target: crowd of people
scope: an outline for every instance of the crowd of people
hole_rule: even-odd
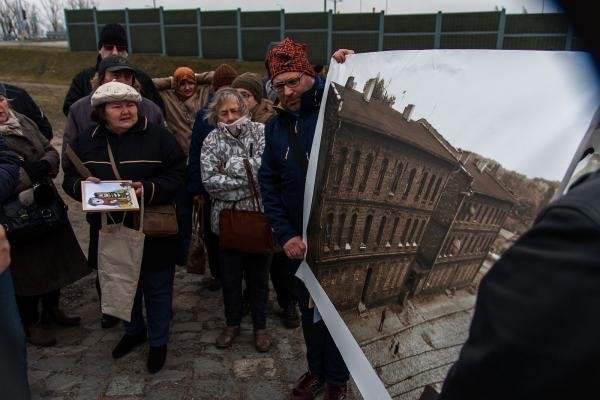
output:
[[[205,285],[211,290],[222,290],[225,326],[214,342],[218,348],[229,348],[239,334],[243,314],[248,311],[252,319],[255,350],[266,353],[272,347],[268,323],[269,276],[273,282],[284,325],[292,329],[302,325],[307,347],[308,370],[293,388],[292,399],[311,399],[324,389],[326,399],[344,399],[347,391],[348,369],[322,321],[314,324],[307,289],[294,275],[305,252],[301,238],[302,203],[306,170],[299,167],[303,163],[290,155],[288,162],[280,157],[289,145],[286,130],[293,119],[302,126],[297,136],[308,158],[325,81],[318,66],[310,64],[305,46],[288,39],[268,45],[266,77],[250,72],[240,73],[228,64],[219,65],[214,71],[196,72],[188,66],[177,67],[171,76],[151,78],[129,62],[126,32],[120,24],[107,24],[100,33],[96,66],[81,71],[72,82],[62,107],[67,118],[60,155],[50,143],[52,128],[44,114],[22,88],[0,85],[1,202],[33,207],[42,201],[58,203],[55,222],[34,227],[36,241],[17,236],[20,228],[7,225],[12,257],[10,272],[2,273],[3,296],[10,294],[14,312],[10,313],[14,353],[10,358],[26,372],[25,340],[33,345],[50,346],[57,344],[49,325],[78,326],[80,317],[68,315],[59,307],[60,290],[97,269],[96,286],[101,310],[116,292],[103,289],[102,228],[114,224],[142,230],[137,213],[117,211],[85,214],[89,227],[89,244],[87,260],[78,244],[61,199],[53,183],[61,163],[64,174],[62,186],[66,194],[82,202],[82,181],[97,183],[109,180],[127,180],[144,207],[174,205],[178,229],[169,235],[145,235],[140,270],[128,320],[122,320],[108,311],[98,315],[101,328],[110,329],[121,322],[125,331],[111,353],[114,359],[120,358],[147,342],[147,369],[151,374],[161,370],[167,357],[176,265],[184,266],[190,249],[193,210],[203,214],[202,238],[206,249],[210,276]],[[267,251],[230,249],[220,245],[220,217],[223,210],[257,210],[267,216],[276,243]],[[26,375],[22,386],[16,385],[15,399],[29,397]],[[333,55],[340,63],[353,51],[340,49]],[[8,244],[3,230],[0,236],[0,251],[5,252]],[[291,173],[295,179],[281,179]]]
[[[245,307],[250,310],[254,331],[254,346],[258,352],[270,351],[267,308],[270,275],[287,328],[302,325],[308,368],[292,389],[291,399],[313,399],[323,390],[325,399],[345,399],[350,371],[323,321],[317,317],[307,289],[294,275],[307,250],[302,238],[303,197],[308,162],[325,83],[324,75],[310,63],[305,46],[288,38],[268,45],[265,78],[257,74],[241,73],[224,63],[213,71],[198,73],[185,66],[176,69],[171,77],[151,79],[127,60],[127,37],[121,25],[108,23],[101,32],[96,66],[83,71],[74,78],[62,108],[67,118],[62,148],[63,190],[74,199],[81,202],[81,181],[127,180],[146,207],[175,204],[179,229],[177,233],[145,238],[140,272],[128,322],[123,320],[124,333],[111,354],[116,360],[148,341],[147,371],[158,373],[166,361],[176,265],[184,265],[190,245],[192,208],[204,214],[203,236],[211,275],[209,290],[222,290],[225,327],[215,340],[216,347],[227,349],[240,333],[240,323]],[[442,399],[577,398],[589,394],[588,384],[599,376],[596,307],[598,303],[599,172],[591,171],[572,184],[567,194],[544,210],[533,227],[494,265],[482,282],[469,337],[443,385]],[[59,306],[60,290],[98,268],[99,233],[104,224],[119,224],[141,230],[134,213],[110,212],[110,218],[88,213],[90,243],[87,260],[79,247],[52,179],[58,174],[61,155],[48,143],[54,133],[46,117],[23,89],[0,83],[0,201],[6,211],[9,204],[51,204],[59,222],[38,227],[22,237],[0,226],[0,377],[11,385],[3,385],[3,394],[12,399],[29,399],[25,340],[38,346],[52,346],[57,342],[47,327],[49,323],[67,327],[81,323],[79,317],[67,315]],[[254,210],[253,185],[258,185],[258,202],[270,225],[277,244],[269,253],[220,247],[220,215],[223,210]],[[101,327],[109,329],[120,322],[114,315],[98,313]],[[351,50],[339,49],[332,57],[342,63]],[[104,295],[97,280],[98,296]]]

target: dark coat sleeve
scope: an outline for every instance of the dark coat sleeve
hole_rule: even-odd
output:
[[[11,106],[13,110],[30,118],[37,126],[42,134],[49,140],[51,140],[53,136],[53,132],[52,127],[48,119],[42,110],[31,97],[28,92],[21,88],[10,85],[6,85],[8,98],[11,99]]]
[[[146,98],[150,100],[159,107],[163,115],[165,112],[164,103],[162,99],[151,78],[147,74],[142,71],[137,70],[136,77],[140,83],[141,87],[141,95]]]
[[[490,270],[481,283],[468,340],[464,345],[458,360],[448,373],[440,399],[446,400],[459,399],[546,399],[589,398],[590,383],[600,378],[600,319],[597,314],[600,309],[600,210],[598,204],[600,179],[595,179],[570,192],[550,206],[540,216],[534,226],[515,243]]]
[[[190,147],[188,158],[188,165],[187,169],[188,177],[188,181],[187,188],[190,193],[195,194],[203,194],[208,195],[202,183],[202,180],[200,164],[200,156],[203,142],[211,131],[214,129],[204,118],[208,108],[204,107],[197,113],[192,131]]]
[[[265,147],[262,158],[258,176],[263,205],[265,213],[274,232],[279,242],[283,246],[290,239],[295,236],[302,234],[298,232],[292,227],[288,213],[282,199],[282,195],[281,172],[275,158],[274,152],[272,148],[272,142],[276,133],[274,127],[275,123],[275,119],[271,119],[267,124],[265,128]]]
[[[7,197],[11,195],[18,181],[19,175],[19,162],[17,158],[7,147],[5,139],[0,136],[0,203],[4,201]]]
[[[78,73],[73,79],[70,86],[65,98],[63,105],[63,112],[65,116],[67,116],[71,105],[81,98],[90,94],[92,89],[91,86],[91,80],[95,72],[95,67],[91,67]]]
[[[147,180],[142,181],[144,189],[144,200],[145,204],[164,204],[172,202],[175,197],[178,190],[183,187],[185,176],[185,163],[186,157],[181,147],[173,135],[168,132],[165,128],[158,126],[154,128],[162,131],[160,139],[161,156],[162,164],[161,172],[157,175]]]

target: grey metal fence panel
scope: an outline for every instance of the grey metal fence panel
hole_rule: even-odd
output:
[[[163,15],[164,23],[165,40],[166,48],[166,55],[175,56],[181,56],[198,55],[198,41],[197,14],[196,10],[165,10]]]
[[[241,29],[243,56],[243,60],[257,61],[265,59],[265,53],[267,44],[272,41],[280,41],[281,19],[281,11],[273,11],[271,12],[245,12],[241,13]]]
[[[329,60],[330,54],[328,54],[328,19],[329,17],[327,13],[298,13],[294,14],[285,14],[285,36],[302,43],[306,44],[309,55],[309,59],[314,63],[325,63]]]
[[[313,63],[327,63],[332,51],[338,48],[352,48],[359,52],[402,49],[461,48],[503,49],[574,50],[584,50],[584,44],[574,34],[563,14],[506,14],[504,10],[499,12],[401,15],[385,15],[381,13],[358,14],[306,13],[285,14],[284,10],[261,12],[242,12],[238,10],[217,11],[144,9],[136,10],[65,10],[70,48],[75,51],[96,49],[98,33],[107,22],[125,24],[132,52],[227,59],[264,60],[267,43],[288,36],[307,45]]]
[[[434,39],[436,15],[424,14],[419,14],[415,15],[389,15],[384,17],[383,50],[418,49],[429,49],[434,47]]]

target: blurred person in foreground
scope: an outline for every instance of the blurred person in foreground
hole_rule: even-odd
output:
[[[68,317],[59,307],[60,289],[80,279],[89,273],[89,268],[65,212],[60,224],[54,227],[48,232],[42,232],[38,235],[29,235],[12,242],[12,275],[19,310],[28,341],[33,344],[43,346],[53,346],[56,340],[44,322],[53,322],[65,327],[79,325],[80,317]],[[10,108],[4,85],[0,84],[0,135],[4,138],[9,149],[16,154],[20,161],[19,177],[15,191],[21,195],[32,193],[31,201],[48,203],[57,199],[62,203],[52,180],[57,175],[59,166],[59,157],[58,153],[30,119],[25,116],[15,112]],[[42,313],[40,321],[39,305],[40,301],[42,305]]]
[[[72,142],[72,149],[88,167],[93,176],[86,179],[94,182],[116,179],[110,160],[108,152],[112,152],[121,179],[132,181],[138,198],[144,190],[144,205],[164,204],[173,203],[176,193],[183,184],[185,169],[185,157],[177,141],[166,128],[149,122],[146,117],[138,117],[137,106],[141,100],[140,94],[131,86],[118,82],[109,82],[99,87],[92,96],[93,118],[98,123]],[[155,373],[162,369],[166,359],[170,322],[172,311],[173,286],[176,260],[181,256],[181,242],[179,235],[145,238],[141,269],[130,322],[125,322],[125,333],[111,354],[116,359],[121,358],[149,339],[147,366],[149,373]],[[63,186],[66,192],[76,200],[81,201],[81,177],[70,164],[64,168],[65,175]],[[88,213],[87,218],[90,225],[90,242],[95,242],[95,247],[90,249],[90,258],[98,258],[98,236],[101,225],[100,213]],[[133,226],[133,213],[111,212],[111,221],[123,222],[128,228]],[[147,324],[141,306],[145,304]]]
[[[10,246],[5,234],[4,228],[0,224],[0,354],[0,386],[6,398],[17,400],[28,400],[30,396],[27,371],[27,360],[25,336],[17,307],[13,284],[9,268],[10,262]],[[13,193],[19,177],[19,162],[16,156],[8,149],[5,139],[0,136],[0,204]]]
[[[309,61],[305,46],[287,38],[268,51],[267,63],[272,88],[281,102],[277,115],[269,120],[265,129],[265,145],[259,177],[265,212],[277,238],[285,253],[291,275],[295,273],[306,253],[306,245],[302,239],[302,225],[304,193],[308,161],[315,132],[318,114],[325,84],[323,77],[317,74]],[[349,371],[323,320],[314,323],[314,307],[309,306],[310,295],[302,280],[293,277],[301,313],[302,326],[307,350],[308,371],[302,375],[292,391],[292,399],[313,400],[325,386],[325,400],[338,400],[346,398]],[[350,50],[340,49],[333,56],[342,63]],[[288,139],[295,135],[297,147]]]
[[[118,55],[122,57],[127,58],[129,54],[129,46],[126,32],[123,26],[117,23],[105,24],[100,33],[98,45],[98,53],[95,66],[87,68],[79,72],[73,79],[64,100],[63,107],[63,113],[67,117],[71,105],[81,98],[91,94],[94,89],[92,86],[92,81],[99,69],[100,63],[105,57]],[[137,76],[140,86],[140,92],[142,96],[153,102],[164,112],[163,102],[150,77],[142,71],[138,71]]]
[[[244,164],[246,159],[249,163],[252,173],[256,178],[264,146],[264,124],[250,121],[248,109],[242,97],[232,88],[221,88],[214,95],[209,106],[206,118],[216,128],[205,138],[201,153],[201,166],[202,182],[213,201],[210,223],[212,231],[218,238],[219,232],[219,214],[223,209],[253,210],[253,201]],[[216,346],[220,348],[230,347],[234,339],[240,335],[240,326],[242,315],[242,278],[244,278],[249,295],[249,301],[253,323],[254,344],[257,351],[264,352],[269,350],[271,343],[266,327],[268,296],[268,268],[270,255],[249,253],[219,248],[220,275],[225,308],[226,326],[216,340]]]
[[[439,398],[444,400],[499,399],[573,399],[596,398],[594,384],[600,377],[600,320],[597,313],[600,308],[600,193],[600,171],[590,165],[580,166],[590,158],[585,156],[576,170],[586,171],[572,178],[567,193],[550,203],[537,217],[531,229],[522,235],[512,247],[493,265],[480,284],[468,339],[464,344],[458,359],[448,372]],[[587,1],[563,1],[563,5],[575,28],[593,52],[598,67],[600,56],[597,39],[600,34],[600,29]],[[600,137],[600,126],[596,125],[593,136]],[[591,148],[591,153],[599,154],[600,150]]]

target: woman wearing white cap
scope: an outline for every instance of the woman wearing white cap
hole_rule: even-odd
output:
[[[94,176],[86,179],[94,181],[117,179],[110,162],[109,151],[113,154],[114,162],[121,179],[131,180],[138,196],[144,191],[144,201],[146,205],[173,203],[176,193],[184,183],[185,156],[175,138],[164,127],[150,123],[145,117],[138,117],[137,107],[141,99],[139,93],[129,85],[117,82],[109,82],[99,87],[91,98],[93,110],[92,118],[98,123],[83,134],[78,136],[72,144],[73,149]],[[171,310],[175,264],[182,250],[181,238],[177,235],[162,237],[146,237],[139,281],[130,322],[125,322],[125,334],[112,352],[114,359],[119,358],[129,353],[134,347],[149,340],[148,369],[151,373],[158,372],[165,363]],[[65,176],[63,186],[66,192],[76,200],[81,201],[80,177],[70,162],[64,166]],[[90,257],[97,257],[98,232],[101,226],[100,214],[90,212],[88,219],[90,226]],[[133,215],[113,212],[112,219],[118,222],[124,219],[125,226],[132,226]],[[142,309],[142,297],[146,306],[147,324],[144,320]]]

